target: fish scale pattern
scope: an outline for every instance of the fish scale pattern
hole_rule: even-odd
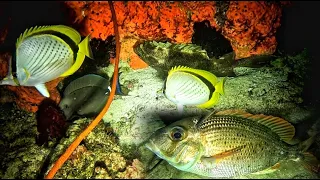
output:
[[[193,105],[200,104],[204,103],[209,100],[210,91],[208,87],[203,83],[199,80],[200,81],[195,81],[194,79],[195,77],[187,73],[181,72],[176,72],[176,74],[173,74],[167,82],[166,89],[168,97],[171,100],[176,103],[180,103],[186,105]]]
[[[43,35],[25,39],[22,44],[18,47],[17,52],[17,58],[23,57],[23,59],[17,59],[17,68],[21,69],[22,68],[26,69],[32,77],[34,79],[41,77],[42,81],[45,82],[52,80],[63,73],[72,66],[73,62],[73,53],[67,44],[63,43],[57,39],[53,38],[49,35]],[[32,79],[26,84],[30,86],[34,85]],[[25,78],[22,73],[21,79]]]
[[[204,162],[199,162],[199,164],[195,165],[193,171],[197,171],[207,173],[208,176],[216,175],[214,177],[229,177],[263,170],[274,165],[282,159],[288,156],[289,148],[285,143],[280,140],[279,136],[263,125],[248,119],[238,117],[226,116],[213,116],[200,123],[199,128],[201,134],[204,138],[203,145],[206,148],[204,156],[207,157],[222,158],[218,163],[212,163],[211,168],[205,167]],[[231,154],[224,156],[226,152]]]

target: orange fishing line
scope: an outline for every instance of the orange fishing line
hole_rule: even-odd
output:
[[[76,148],[87,135],[97,126],[102,119],[104,115],[107,111],[111,104],[115,94],[118,74],[118,69],[120,50],[120,39],[118,29],[117,21],[115,11],[113,5],[111,1],[108,1],[112,15],[112,18],[114,26],[114,31],[116,42],[116,54],[114,70],[114,77],[112,82],[112,86],[109,98],[108,99],[105,106],[102,110],[98,115],[89,125],[74,141],[66,150],[55,163],[45,178],[46,179],[52,179],[58,170],[62,167],[64,163],[69,157]]]

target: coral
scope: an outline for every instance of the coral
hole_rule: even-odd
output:
[[[272,3],[261,1],[253,2],[255,1],[231,1],[228,9],[226,13],[227,18],[224,25],[222,29],[222,34],[230,41],[233,48],[236,54],[236,59],[240,59],[254,55],[271,54],[275,51],[277,43],[275,35],[276,29],[280,26],[281,8],[277,3]]]
[[[20,108],[30,112],[35,112],[38,110],[38,106],[45,98],[35,87],[17,86],[6,86],[9,90],[13,91],[15,95],[15,101],[16,103]],[[56,88],[57,84],[64,78],[58,78],[54,80],[46,83],[46,86],[50,94],[50,99],[54,100],[57,103],[61,102],[60,101],[60,94]],[[8,63],[12,56],[8,53],[2,53],[4,54],[0,54],[0,76],[3,78],[7,75],[8,71]]]
[[[281,8],[281,3],[259,2],[234,2],[232,1],[228,4],[224,4],[212,2],[178,2],[150,1],[144,2],[140,1],[124,2],[120,1],[114,3],[120,34],[120,38],[131,37],[140,40],[154,40],[159,41],[166,40],[173,43],[190,43],[193,35],[193,26],[195,22],[209,21],[211,26],[222,32],[223,35],[231,42],[233,50],[236,52],[236,59],[247,57],[258,54],[271,54],[275,51],[276,43],[275,35],[276,29],[280,26]],[[69,1],[64,3],[70,10],[70,15],[71,19],[76,19],[75,26],[79,25],[79,30],[83,36],[90,34],[94,38],[99,38],[103,40],[110,36],[114,35],[110,12],[108,3],[104,2],[95,2]],[[133,57],[132,63],[135,69],[145,67],[145,63],[140,63],[138,57]],[[125,45],[122,49],[130,48],[127,51],[128,55],[122,55],[129,58],[133,52],[132,48]],[[215,15],[217,9],[219,10],[219,14]]]
[[[72,153],[71,155],[55,176],[55,178],[98,178],[109,179],[130,177],[135,178],[144,178],[144,170],[142,165],[138,159],[134,158],[126,158],[123,154],[124,149],[119,146],[114,133],[110,131],[111,128],[103,123],[100,123]],[[61,153],[87,125],[92,120],[88,119],[79,119],[72,124],[67,131],[67,138],[63,138],[57,147],[51,160],[51,164]]]
[[[38,106],[46,97],[40,94],[38,90],[33,87],[17,86],[7,86],[7,88],[15,93],[16,97],[16,102],[19,107],[27,111],[31,112],[35,112],[38,110]],[[59,78],[54,80],[47,83],[46,82],[46,86],[50,94],[50,99],[54,100],[57,104],[58,103],[60,102],[60,94],[56,87],[58,84],[63,78]]]
[[[37,134],[37,122],[33,113],[29,113],[18,109],[13,106],[5,106],[0,104],[0,118],[1,124],[0,129],[1,133],[0,140],[0,179],[39,179],[43,178],[44,172],[49,169],[45,162],[47,158],[52,163],[61,153],[87,125],[92,120],[88,119],[79,119],[74,121],[68,128],[66,137],[62,138],[57,146],[53,146],[49,143],[49,147],[43,146],[38,146],[35,142]],[[67,162],[57,174],[55,178],[109,178],[118,178],[125,177],[140,178],[144,177],[142,165],[136,157],[128,158],[123,155],[123,149],[117,143],[117,139],[111,128],[103,123],[100,123],[89,135],[83,142],[83,144],[79,145],[69,158]],[[49,155],[51,151],[54,155]]]
[[[44,162],[50,151],[50,149],[45,147],[41,147],[35,144],[35,140],[37,132],[35,116],[31,113],[17,109],[15,106],[7,107],[1,104],[0,111],[0,118],[1,124],[0,129],[1,133],[0,140],[0,146],[1,150],[0,155],[0,179],[36,179]]]
[[[145,177],[144,171],[144,167],[142,163],[143,162],[141,162],[137,159],[133,159],[133,160],[132,164],[128,166],[124,172],[120,172],[119,174],[119,178],[124,179],[137,179],[143,177]]]
[[[45,98],[38,107],[38,110],[36,114],[38,135],[37,140],[37,144],[39,145],[43,145],[43,144],[48,142],[49,138],[52,139],[56,138],[59,139],[65,135],[65,132],[67,127],[66,122],[66,118],[63,112],[56,103],[52,100],[48,98]]]
[[[131,68],[135,69],[144,68],[148,66],[145,62],[141,60],[139,56],[135,53],[134,52],[134,46],[137,42],[138,40],[135,38],[124,38],[121,43],[121,48],[120,59],[125,62],[128,62]],[[112,64],[114,60],[115,59],[111,59]]]

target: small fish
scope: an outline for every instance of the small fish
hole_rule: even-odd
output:
[[[1,81],[0,85],[25,86],[34,86],[44,97],[49,97],[50,95],[45,85],[45,83],[60,77],[69,76],[79,69],[83,62],[86,56],[93,59],[92,53],[89,42],[89,35],[82,41],[79,33],[74,29],[70,27],[62,25],[54,25],[52,26],[41,26],[28,29],[17,39],[15,56],[16,64],[16,77],[13,77],[11,63],[11,59],[9,63],[9,72],[6,78]]]
[[[178,105],[178,109],[182,108],[184,104],[185,105],[195,105],[201,108],[210,108],[218,102],[219,96],[224,94],[223,85],[224,79],[218,82],[217,77],[213,74],[208,71],[181,66],[174,66],[169,72],[165,82],[164,93],[167,98],[171,101]]]
[[[313,136],[300,144],[292,144],[292,138],[295,133],[295,128],[288,122],[281,118],[259,114],[255,115],[239,110],[226,110],[214,114],[212,113],[203,118],[197,117],[186,118],[158,130],[145,143],[146,147],[173,166],[180,170],[189,172],[208,177],[231,177],[253,173],[269,173],[277,169],[281,161],[286,159],[301,160],[306,167],[315,169],[319,168],[319,163],[314,156],[306,152],[313,141]]]
[[[68,84],[64,91],[62,100],[60,101],[59,106],[64,113],[67,119],[70,119],[75,113],[81,116],[92,116],[98,114],[102,110],[105,105],[107,100],[108,100],[111,89],[109,80],[99,75],[93,74],[88,74],[74,80]],[[116,93],[118,95],[125,95],[121,91],[119,81],[119,77],[118,75]]]
[[[104,106],[109,96],[110,90],[110,85],[109,80],[101,76],[94,74],[88,74],[76,79],[70,83],[64,90],[63,97],[59,104],[59,106],[62,110],[67,118],[68,120],[76,111],[78,115],[92,115],[96,114],[100,112]]]

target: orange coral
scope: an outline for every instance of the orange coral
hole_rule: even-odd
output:
[[[35,112],[38,110],[38,106],[45,97],[41,95],[38,91],[38,90],[33,87],[17,86],[6,86],[9,90],[13,91],[15,95],[15,101],[16,103],[20,108],[30,112]],[[46,86],[50,94],[50,98],[56,102],[57,103],[61,102],[60,101],[60,95],[56,87],[58,84],[62,79],[63,78],[59,78],[57,79],[46,83]],[[8,63],[11,58],[11,56],[9,53],[5,53],[0,55],[0,77],[2,78],[6,76],[8,72]]]
[[[117,14],[118,25],[119,25],[120,38],[131,37],[142,40],[166,40],[177,43],[190,43],[193,33],[193,23],[208,20],[212,26],[219,30],[222,30],[222,34],[230,41],[238,59],[258,54],[272,54],[275,50],[276,45],[275,32],[280,25],[281,9],[280,5],[276,3],[257,1],[231,1],[226,14],[227,21],[223,27],[218,26],[215,19],[216,3],[203,1],[196,2],[132,1],[126,2],[122,1],[118,1],[113,3]],[[68,1],[64,3],[72,10],[73,14],[78,23],[82,25],[80,31],[84,37],[90,33],[92,37],[104,40],[110,35],[114,35],[109,6],[107,2],[86,2]],[[139,64],[134,68],[142,68],[146,66],[139,58],[135,57],[132,64]],[[134,55],[133,49],[126,52]],[[123,45],[122,50],[129,47]],[[124,55],[124,57],[129,57],[132,55]]]
[[[138,55],[134,53],[133,47],[137,42],[138,40],[132,37],[128,37],[123,39],[122,38],[121,46],[121,50],[120,59],[121,59],[129,64],[131,68],[135,69],[144,68],[148,66],[144,61],[142,61]],[[111,63],[114,63],[114,59],[111,59]]]
[[[237,2],[230,2],[228,11],[226,12],[227,19],[223,28],[222,33],[231,43],[232,47],[236,54],[236,59],[248,57],[252,55],[267,54],[271,54],[275,51],[277,43],[276,41],[275,34],[276,30],[280,25],[281,10],[280,6],[274,3],[269,3],[261,1],[241,1]]]
[[[36,112],[38,109],[38,105],[46,98],[42,95],[41,95],[37,89],[33,87],[19,86],[7,86],[7,88],[15,93],[16,97],[16,103],[20,108],[30,112]],[[58,83],[63,79],[59,78],[57,79],[46,83],[46,86],[50,94],[50,99],[54,100],[57,104],[60,102],[60,94],[56,87]]]

